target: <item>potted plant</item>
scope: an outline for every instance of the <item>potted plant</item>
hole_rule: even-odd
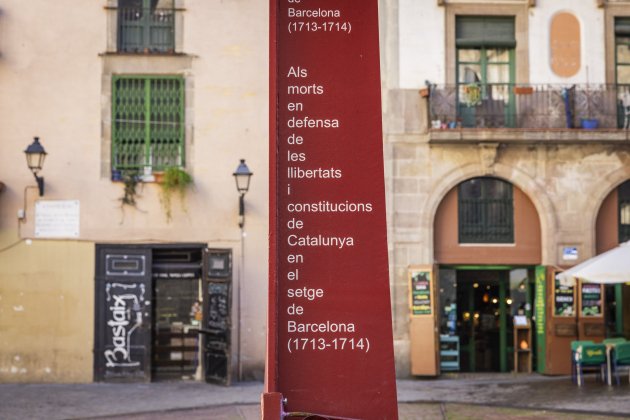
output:
[[[185,169],[178,167],[169,167],[164,170],[162,182],[160,184],[161,189],[160,200],[168,222],[172,219],[172,197],[174,193],[177,193],[183,206],[187,189],[192,185],[193,181],[191,175],[186,172]]]
[[[481,102],[481,87],[478,83],[474,82],[463,86],[463,90],[462,101],[466,106],[471,107],[479,105]]]

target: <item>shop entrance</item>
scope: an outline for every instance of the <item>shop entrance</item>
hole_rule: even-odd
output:
[[[457,342],[459,346],[458,370],[464,372],[507,372],[514,369],[513,319],[514,315],[523,315],[530,318],[533,281],[533,269],[509,267],[464,267],[450,268],[442,267],[439,274],[441,315],[440,326],[441,340],[445,342]]]
[[[96,381],[143,382],[166,380],[197,380],[225,384],[230,384],[231,318],[232,253],[230,249],[207,249],[204,244],[139,244],[135,245],[113,244],[96,244],[95,291],[95,318],[94,377]]]
[[[202,322],[202,284],[201,279],[202,249],[157,249],[153,251],[153,271],[154,301],[152,361],[152,380],[184,380],[201,379],[199,328]]]

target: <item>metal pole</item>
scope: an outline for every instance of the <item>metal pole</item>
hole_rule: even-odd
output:
[[[240,272],[238,278],[238,351],[238,378],[239,382],[243,380],[243,363],[241,357],[241,330],[243,326],[241,320],[241,306],[242,298],[243,280],[245,269],[245,230],[241,225],[241,267]]]
[[[241,236],[240,241],[241,245],[240,260],[240,265],[238,282],[237,303],[238,308],[237,317],[238,330],[237,331],[237,348],[238,370],[238,378],[239,382],[242,381],[242,368],[241,345],[242,314],[241,313],[242,291],[244,280],[244,265],[245,261],[244,252],[245,247],[244,244],[245,237],[244,224],[244,194],[241,194],[239,201],[239,224]]]

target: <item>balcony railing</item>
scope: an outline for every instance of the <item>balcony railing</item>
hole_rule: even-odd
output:
[[[555,85],[472,84],[468,85],[431,85],[429,91],[429,113],[431,128],[472,128],[483,129],[504,128],[527,129],[567,129],[576,128],[627,129],[630,125],[630,87],[614,85]]]
[[[174,52],[174,33],[175,11],[173,8],[153,8],[129,7],[129,8],[118,8],[118,51],[123,52],[146,53],[170,53]]]

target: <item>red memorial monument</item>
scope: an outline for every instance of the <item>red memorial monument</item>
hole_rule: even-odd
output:
[[[273,420],[288,417],[303,418],[313,414],[339,419],[397,419],[397,408],[388,273],[381,115],[377,0],[271,0],[270,19],[270,264],[267,367],[262,405],[264,420]]]

